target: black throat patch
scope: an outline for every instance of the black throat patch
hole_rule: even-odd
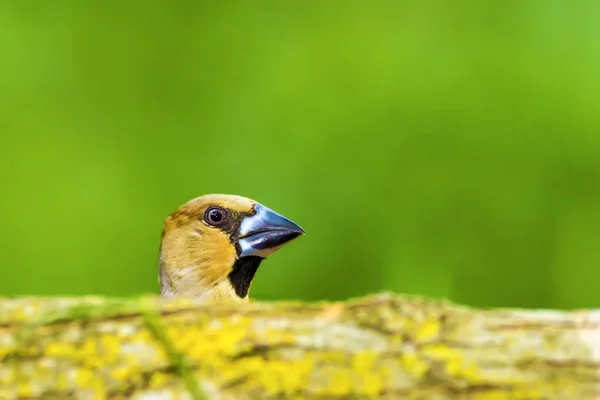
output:
[[[247,296],[251,283],[261,262],[263,261],[263,258],[256,256],[248,256],[239,259],[234,263],[232,271],[229,273],[228,278],[232,285],[238,297],[243,298]]]

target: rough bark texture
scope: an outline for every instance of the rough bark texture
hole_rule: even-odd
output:
[[[197,303],[186,300],[166,301],[154,298],[131,300],[112,300],[97,298],[0,299],[0,399],[203,399],[343,399],[392,398],[431,399],[591,399],[600,397],[600,314],[595,311],[568,312],[513,310],[477,310],[432,300],[385,294],[339,303],[255,303],[243,306],[220,306]]]

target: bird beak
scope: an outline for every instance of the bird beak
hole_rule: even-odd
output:
[[[256,204],[254,208],[256,213],[254,215],[244,218],[240,227],[240,232],[238,243],[241,249],[240,257],[252,256],[256,256],[264,258],[273,253],[287,243],[305,233],[302,228],[292,221],[270,209],[260,204]]]

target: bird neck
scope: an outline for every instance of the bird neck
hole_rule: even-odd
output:
[[[256,273],[258,268],[263,260],[263,258],[255,256],[248,256],[236,260],[231,271],[227,277],[237,296],[243,299],[247,297],[253,279]]]

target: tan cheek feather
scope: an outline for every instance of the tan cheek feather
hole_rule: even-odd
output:
[[[231,244],[227,235],[219,230],[201,226],[195,230],[188,227],[182,227],[167,233],[163,239],[163,246],[161,255],[164,267],[176,291],[181,294],[202,294],[214,288],[221,282],[229,284],[227,277],[236,259],[235,247]]]
[[[202,240],[202,245],[195,243],[190,243],[191,252],[191,259],[199,261],[202,265],[199,271],[199,276],[201,284],[209,287],[215,285],[220,281],[227,277],[236,259],[236,253],[234,245],[230,241],[228,235],[218,230],[211,229],[210,232],[188,239],[192,241],[198,240]]]

